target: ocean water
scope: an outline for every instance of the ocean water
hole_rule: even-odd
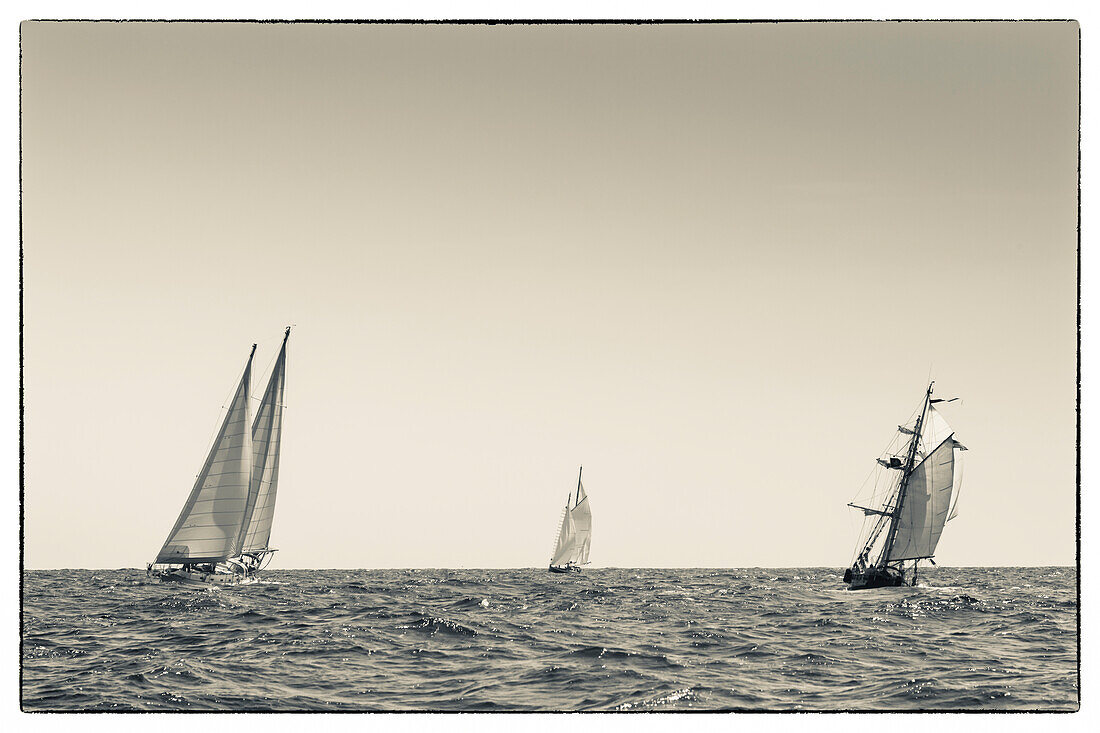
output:
[[[26,711],[107,710],[190,711],[593,711],[1077,710],[1078,704],[1076,571],[1071,568],[935,568],[923,574],[923,587],[846,592],[834,568],[758,569],[593,569],[578,575],[552,575],[543,570],[270,570],[263,583],[234,589],[191,589],[148,581],[142,570],[28,570],[23,576],[22,705]]]

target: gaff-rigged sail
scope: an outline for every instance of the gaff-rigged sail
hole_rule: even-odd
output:
[[[578,485],[577,504],[570,512],[573,520],[576,535],[574,552],[570,558],[571,561],[582,565],[588,562],[591,541],[592,515],[587,495],[582,485]]]
[[[252,429],[253,461],[250,506],[246,514],[250,519],[241,527],[242,535],[239,552],[260,552],[268,549],[277,493],[284,399],[286,350],[290,330],[289,326],[256,414]]]
[[[954,440],[949,436],[912,470],[897,518],[898,525],[894,541],[888,557],[889,561],[925,558],[933,556],[945,523],[949,515],[954,479]]]
[[[250,412],[250,375],[255,346],[254,344],[243,374],[204,465],[174,526],[156,559],[156,563],[182,563],[219,562],[238,554],[241,528],[246,519],[252,480],[253,451]]]

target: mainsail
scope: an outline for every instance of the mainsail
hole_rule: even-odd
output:
[[[578,564],[584,564],[588,562],[591,540],[592,516],[587,495],[582,485],[578,485],[577,503],[570,512],[575,528],[576,536],[575,543],[575,550],[569,559]]]
[[[250,412],[250,378],[252,361],[256,348],[254,344],[242,376],[204,465],[174,526],[156,559],[156,563],[184,563],[219,562],[240,553],[241,528],[247,518],[252,480],[253,451]]]
[[[245,515],[251,518],[241,528],[240,552],[249,553],[261,552],[268,549],[277,493],[285,379],[286,348],[290,330],[289,326],[256,414],[251,433],[253,449],[252,480],[249,498],[250,506]]]
[[[948,437],[913,469],[898,515],[898,525],[894,541],[888,557],[890,561],[932,557],[949,514],[953,484],[954,454],[954,441]]]

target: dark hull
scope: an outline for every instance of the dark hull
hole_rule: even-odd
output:
[[[581,568],[574,565],[560,566],[550,565],[548,569],[550,573],[581,573]]]
[[[898,587],[904,585],[904,577],[901,572],[893,568],[880,568],[872,567],[864,570],[850,569],[845,572],[844,578],[849,590],[856,590],[889,587]]]

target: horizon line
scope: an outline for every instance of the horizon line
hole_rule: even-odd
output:
[[[837,568],[844,569],[845,565],[814,565],[784,566],[752,565],[750,566],[594,566],[586,569],[593,570],[749,570],[756,569],[795,570],[800,569]],[[369,570],[545,570],[545,566],[478,567],[411,566],[401,567],[394,566],[380,567],[283,567],[266,569],[262,572],[271,572],[275,570]],[[943,568],[961,569],[972,568],[1067,568],[1077,570],[1077,564],[991,565],[949,565],[941,563],[923,569],[928,570]],[[144,571],[143,567],[22,567],[21,571],[62,570],[131,570]]]

